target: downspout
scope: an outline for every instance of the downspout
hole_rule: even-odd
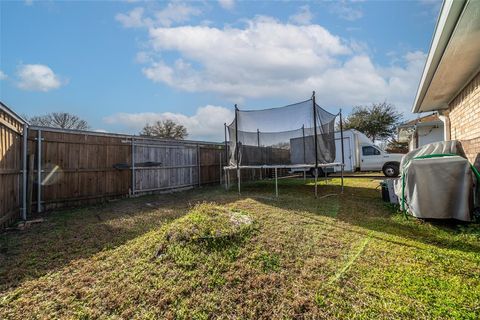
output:
[[[451,126],[449,117],[449,113],[448,111],[444,111],[443,114],[438,113],[440,114],[438,116],[440,120],[444,123],[444,140],[447,141],[451,140]]]

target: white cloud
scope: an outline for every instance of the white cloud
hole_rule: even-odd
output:
[[[292,100],[310,96],[312,90],[316,90],[319,102],[324,105],[349,106],[387,100],[397,105],[402,111],[409,111],[425,58],[424,52],[408,53],[402,57],[391,67],[375,65],[369,55],[369,50],[364,43],[353,40],[348,41],[331,33],[320,25],[296,25],[285,23],[266,17],[258,17],[247,21],[244,28],[196,26],[184,26],[169,28],[162,27],[149,29],[150,44],[152,52],[158,58],[165,52],[173,52],[179,55],[177,59],[170,62],[156,58],[151,62],[146,63],[142,70],[145,76],[155,82],[165,84],[171,87],[189,92],[214,92],[230,99],[285,97]]]
[[[140,7],[135,8],[126,14],[120,13],[115,16],[115,19],[121,23],[124,27],[128,28],[151,27],[159,26],[168,27],[176,23],[180,23],[185,22],[191,19],[191,17],[196,16],[201,14],[201,12],[198,8],[178,2],[167,3],[167,6],[161,10],[150,12],[151,16],[147,16],[144,8]]]
[[[347,1],[342,0],[342,1],[333,2],[330,8],[331,12],[337,15],[342,19],[349,20],[347,21],[352,21],[357,20],[363,17],[363,11],[357,7],[355,7]]]
[[[152,123],[158,120],[170,119],[185,126],[189,134],[188,139],[198,139],[214,141],[223,141],[223,124],[231,122],[234,116],[233,110],[218,106],[207,105],[203,107],[198,108],[195,114],[190,116],[180,113],[165,112],[161,113],[148,112],[140,113],[118,113],[104,118],[104,122],[108,124],[119,124],[124,125],[133,130],[140,131],[146,123]]]
[[[293,23],[301,25],[305,25],[310,24],[312,19],[313,19],[313,14],[312,14],[308,5],[306,5],[301,7],[298,13],[289,17],[289,21]]]
[[[17,72],[18,80],[17,86],[23,90],[36,91],[41,91],[46,92],[55,89],[59,88],[62,84],[62,82],[58,76],[54,73],[52,69],[45,65],[37,64],[26,64],[19,67]]]
[[[178,23],[188,21],[192,16],[196,16],[202,13],[197,8],[180,3],[175,2],[173,3],[169,3],[165,9],[155,12],[155,16],[158,23],[163,26],[170,26],[174,23]]]
[[[0,71],[0,80],[4,80],[8,78],[8,77],[1,69]]]
[[[144,10],[142,7],[138,7],[133,9],[127,14],[120,13],[116,15],[115,19],[121,23],[124,27],[129,28],[138,27],[142,27],[146,25],[146,21],[145,23],[143,16]]]
[[[219,3],[221,7],[227,10],[232,10],[235,6],[235,0],[218,0]]]

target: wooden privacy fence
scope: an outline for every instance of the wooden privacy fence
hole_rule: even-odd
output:
[[[20,197],[22,172],[22,137],[24,129],[24,121],[13,113],[4,105],[0,103],[0,230],[4,227],[8,225],[19,217],[20,207],[21,201]]]
[[[129,165],[131,161],[131,149],[129,141],[115,136],[65,131],[53,129],[30,127],[28,131],[28,185],[32,187],[32,192],[28,194],[27,207],[39,212],[58,207],[93,203],[107,199],[125,196],[129,194],[130,182],[131,175],[129,170],[114,167],[118,164]]]
[[[29,165],[28,185],[33,185],[30,203],[37,212],[60,207],[94,203],[108,199],[137,195],[159,191],[188,188],[211,183],[221,183],[221,167],[223,163],[223,145],[212,143],[190,141],[164,140],[134,136],[109,134],[36,127],[30,127],[28,131],[28,148],[29,158],[35,158]]]
[[[193,141],[164,140],[134,136],[28,126],[22,119],[2,104],[0,110],[0,229],[20,218],[27,219],[27,213],[44,211],[60,207],[82,205],[100,202],[110,199],[144,194],[159,191],[189,188],[207,184],[222,183],[223,173],[222,168],[225,163],[225,150],[223,144]]]
[[[224,147],[220,144],[210,144],[189,141],[185,142],[156,140],[157,139],[138,139],[134,138],[132,142],[132,148],[134,155],[134,161],[132,169],[133,179],[133,193],[141,193],[176,188],[182,188],[214,183],[220,183],[222,178],[222,167],[224,164]]]

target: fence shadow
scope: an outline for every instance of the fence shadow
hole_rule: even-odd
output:
[[[0,234],[0,293],[17,287],[21,282],[37,278],[66,266],[72,261],[89,257],[103,250],[113,249],[149,231],[160,227],[164,224],[186,213],[195,202],[209,199],[216,189],[221,194],[225,193],[217,186],[168,194],[147,196],[131,199],[124,199],[105,204],[61,211],[38,215],[32,218],[44,218],[44,222],[36,224],[23,231],[9,231]],[[222,198],[220,202],[228,202],[229,198]]]
[[[480,252],[480,244],[474,244],[463,241],[458,236],[462,231],[455,225],[431,225],[412,218],[406,220],[381,200],[379,191],[366,187],[346,185],[344,195],[338,195],[340,189],[336,181],[319,186],[319,196],[325,198],[315,199],[313,195],[313,184],[304,184],[303,179],[283,179],[279,182],[280,198],[274,199],[274,183],[270,180],[244,184],[242,195],[238,196],[234,187],[229,193],[216,186],[169,194],[119,200],[108,204],[55,212],[45,216],[45,222],[35,225],[24,231],[9,232],[0,234],[0,293],[18,287],[22,282],[37,278],[60,269],[75,260],[87,258],[104,250],[113,249],[186,213],[193,204],[202,201],[214,201],[221,204],[226,204],[245,199],[251,198],[263,204],[289,210],[293,214],[306,216],[321,227],[330,224],[336,228],[343,228],[347,231],[369,235],[380,240],[418,249],[425,249],[420,243],[467,252]],[[480,233],[480,227],[473,231]]]

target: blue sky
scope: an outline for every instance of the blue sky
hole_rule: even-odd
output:
[[[59,110],[74,113],[89,121],[92,129],[136,134],[146,122],[169,118],[185,124],[192,139],[222,140],[223,122],[231,122],[233,104],[238,103],[241,109],[279,106],[306,99],[316,89],[318,103],[335,114],[342,107],[347,114],[353,106],[386,100],[396,105],[407,119],[415,116],[409,113],[428,50],[441,2],[432,0],[416,1],[262,1],[224,1],[168,2],[136,1],[87,1],[79,2],[29,1],[1,2],[0,73],[0,99],[20,114],[38,115]]]

